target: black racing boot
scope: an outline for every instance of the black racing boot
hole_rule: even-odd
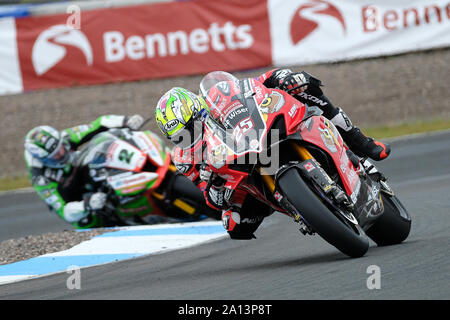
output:
[[[332,117],[331,121],[338,129],[345,143],[346,143],[353,153],[360,157],[370,157],[371,159],[379,161],[385,159],[390,153],[390,146],[382,143],[364,135],[359,128],[353,125],[350,119],[342,109],[337,107],[335,110],[336,114]]]
[[[365,136],[358,127],[354,127],[348,131],[339,130],[345,142],[348,146],[354,153],[360,157],[368,157],[374,160],[379,161],[384,159],[388,157],[390,153],[390,146],[381,142],[377,141],[372,138]]]

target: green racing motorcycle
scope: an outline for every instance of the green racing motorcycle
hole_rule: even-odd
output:
[[[102,221],[102,226],[121,226],[150,224],[164,222],[182,222],[197,221],[209,218],[216,220],[221,220],[221,213],[211,208],[207,205],[202,192],[195,184],[178,171],[172,163],[170,150],[157,135],[149,131],[133,131],[129,129],[112,129],[95,135],[86,146],[78,152],[74,160],[74,164],[79,170],[87,196],[94,192],[105,192],[108,196],[105,208],[95,212]]]

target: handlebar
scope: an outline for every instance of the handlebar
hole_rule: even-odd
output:
[[[310,84],[310,82],[306,82],[302,84],[293,88],[287,90],[286,92],[289,93],[300,88],[304,86],[306,86]]]

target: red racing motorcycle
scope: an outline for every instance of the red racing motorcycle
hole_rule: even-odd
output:
[[[410,216],[387,182],[386,178],[367,158],[359,158],[347,147],[335,126],[327,119],[321,115],[322,111],[318,107],[302,103],[284,91],[268,88],[254,79],[239,80],[230,74],[223,72],[213,72],[204,76],[199,89],[210,107],[210,115],[205,119],[204,139],[207,145],[206,161],[215,173],[225,180],[226,196],[230,197],[234,190],[241,188],[270,209],[292,217],[300,226],[302,234],[317,234],[349,257],[362,257],[369,248],[368,236],[380,246],[401,243],[409,235],[411,224]]]

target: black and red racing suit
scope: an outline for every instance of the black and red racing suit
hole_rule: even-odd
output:
[[[224,226],[232,239],[250,239],[255,238],[254,233],[265,217],[271,214],[271,210],[257,200],[252,197],[247,196],[248,192],[240,187],[227,196],[226,192],[219,186],[200,179],[200,168],[203,163],[205,148],[205,143],[201,140],[190,149],[183,149],[179,147],[175,147],[172,153],[174,164],[181,172],[197,185],[197,186],[204,194],[207,204],[211,207],[217,210],[222,210],[222,218]],[[322,109],[324,116],[331,120],[339,112],[339,108],[335,107],[331,103],[324,95],[320,88],[321,82],[306,72],[302,72],[309,84],[307,90],[295,96],[300,101],[304,103],[313,103]],[[258,81],[269,88],[279,88],[281,81],[287,76],[293,72],[288,69],[273,69],[255,78]]]

